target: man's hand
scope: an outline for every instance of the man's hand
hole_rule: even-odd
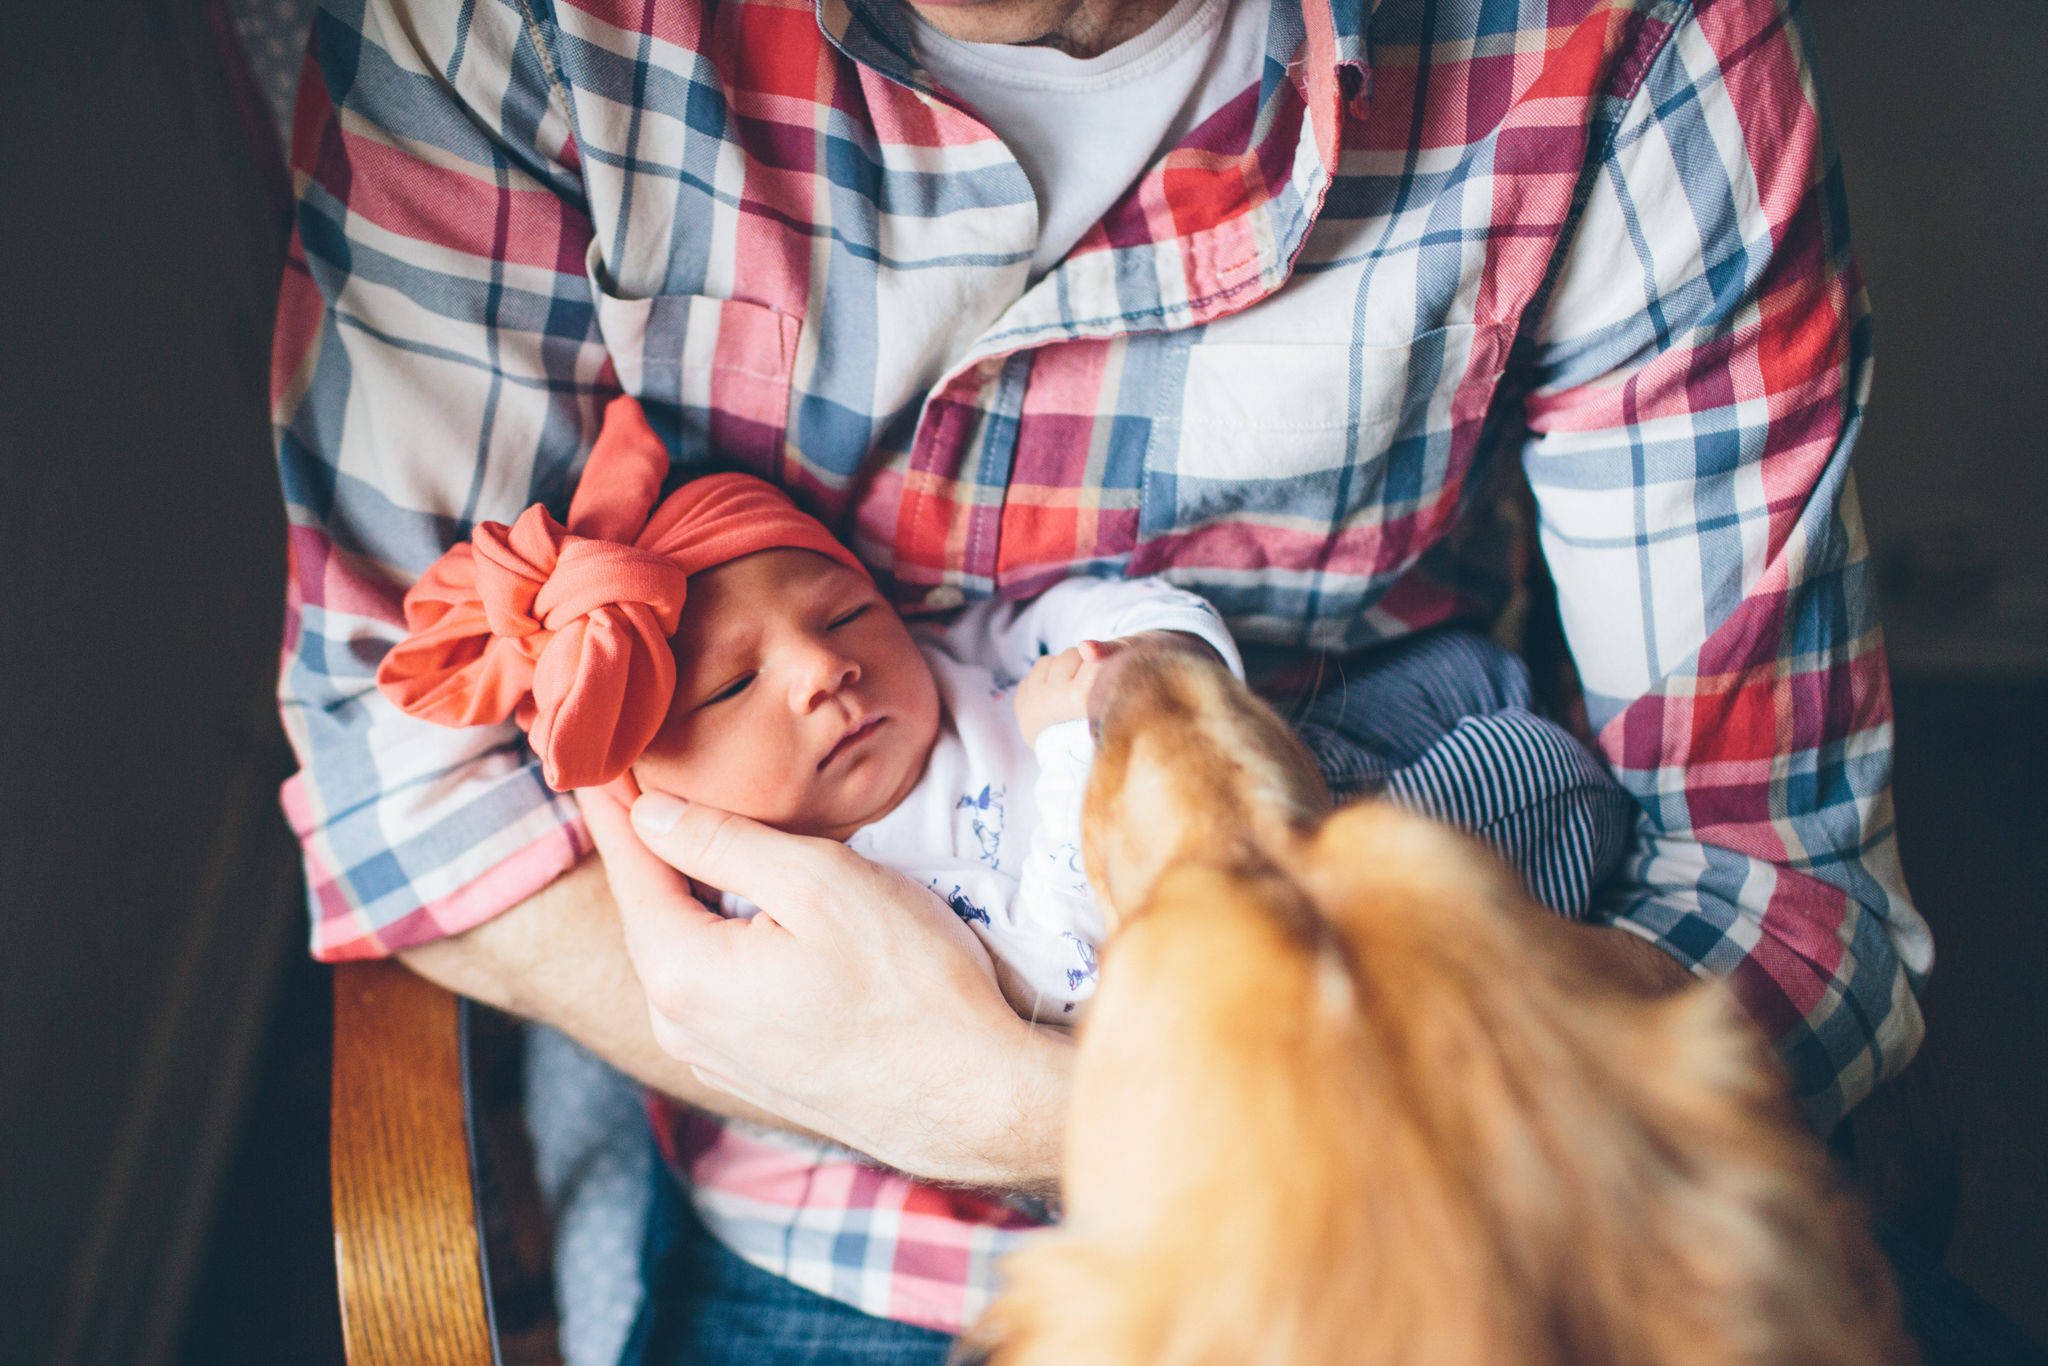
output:
[[[651,793],[631,813],[601,791],[578,793],[619,906],[626,948],[643,987],[655,1041],[702,1082],[916,1176],[962,1184],[1049,1193],[1055,1188],[1071,1048],[1059,1033],[1026,1025],[1005,1004],[980,941],[930,892],[830,841],[784,834],[740,817]],[[765,910],[751,921],[722,919],[691,896],[688,878],[740,894]]]
[[[1576,932],[1576,958],[1582,969],[1634,994],[1651,998],[1681,990],[1696,980],[1677,960],[1648,940],[1619,926],[1605,926],[1559,921]]]
[[[507,1011],[551,1025],[650,1088],[715,1113],[777,1127],[799,1127],[708,1086],[658,1046],[652,1034],[640,985],[625,951],[617,908],[601,862],[594,854],[519,905],[460,934],[400,951],[397,956],[412,970],[450,990]]]

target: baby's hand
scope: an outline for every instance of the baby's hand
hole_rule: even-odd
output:
[[[1105,661],[1122,647],[1119,641],[1103,642],[1090,640],[1056,654],[1039,658],[1016,689],[1015,709],[1026,744],[1034,744],[1039,734],[1048,726],[1058,722],[1086,718],[1089,692]]]

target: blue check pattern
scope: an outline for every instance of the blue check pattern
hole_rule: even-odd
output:
[[[1499,609],[1516,583],[1499,484],[1525,476],[1600,755],[1636,803],[1633,846],[1594,911],[1727,983],[1776,1042],[1811,1117],[1825,1127],[1913,1055],[1932,944],[1900,877],[1892,820],[1890,694],[1850,461],[1871,377],[1870,325],[1806,30],[1795,0],[1237,0],[1270,6],[1263,76],[1157,161],[1048,277],[1028,280],[1037,216],[1028,181],[1001,141],[924,71],[894,0],[465,0],[331,0],[317,22],[293,124],[297,223],[279,315],[272,393],[294,560],[282,706],[303,766],[284,798],[307,853],[317,954],[374,957],[468,928],[523,900],[589,850],[573,801],[547,791],[516,730],[443,731],[397,714],[371,685],[407,585],[451,543],[538,500],[562,515],[608,397],[638,395],[684,473],[717,465],[765,474],[841,531],[910,613],[1032,592],[1069,575],[1159,574],[1210,599],[1254,658],[1342,654]],[[818,1278],[867,1306],[944,1326],[982,1290],[892,1300],[887,1276]]]

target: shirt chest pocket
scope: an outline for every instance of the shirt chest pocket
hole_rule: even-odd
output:
[[[1189,346],[1177,393],[1166,393],[1148,445],[1140,533],[1133,573],[1182,568],[1188,582],[1220,575],[1236,585],[1225,597],[1267,598],[1294,590],[1302,573],[1378,576],[1411,561],[1445,525],[1454,509],[1434,515],[1447,484],[1455,484],[1469,460],[1505,355],[1506,329],[1463,324],[1433,330],[1400,347],[1360,347],[1342,343],[1199,341]]]
[[[784,483],[785,442],[801,319],[761,304],[705,296],[622,297],[608,290],[594,269],[593,288],[600,331],[622,387],[642,402],[658,429],[666,419],[680,429],[679,458],[687,464],[712,461]]]

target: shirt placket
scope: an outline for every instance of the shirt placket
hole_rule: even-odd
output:
[[[1296,173],[1288,186],[1309,207],[1282,242],[1270,222],[1273,198],[1254,203],[1230,220],[1180,235],[1169,202],[1149,214],[1167,225],[1150,240],[1122,243],[1076,269],[1063,264],[1024,292],[927,391],[907,454],[893,457],[903,471],[889,553],[896,600],[909,610],[943,611],[997,591],[1005,502],[1038,357],[1051,348],[1113,346],[1135,333],[1181,331],[1255,303],[1284,284],[1336,161],[1340,65],[1357,62],[1358,0],[1335,0],[1335,17],[1327,7],[1309,13],[1303,118],[1249,148],[1248,157],[1267,160],[1281,138]],[[909,27],[890,0],[820,0],[821,27],[841,52],[927,100],[951,103],[914,59]],[[1100,444],[1115,424],[1153,416],[1132,410],[1133,394],[1104,385],[1095,391],[1089,444]],[[1304,25],[1295,0],[1273,0],[1276,26],[1293,33]],[[1297,145],[1311,138],[1310,173],[1302,177]],[[1140,183],[1164,200],[1157,166]],[[1132,279],[1144,280],[1154,292],[1128,299]],[[1098,558],[1076,532],[1075,558]],[[1076,503],[1097,502],[1076,488]],[[1144,399],[1170,400],[1171,388]]]
[[[980,358],[941,381],[926,399],[910,456],[895,546],[895,577],[899,601],[930,610],[947,610],[994,590],[1001,519],[1034,352],[1026,350]]]

